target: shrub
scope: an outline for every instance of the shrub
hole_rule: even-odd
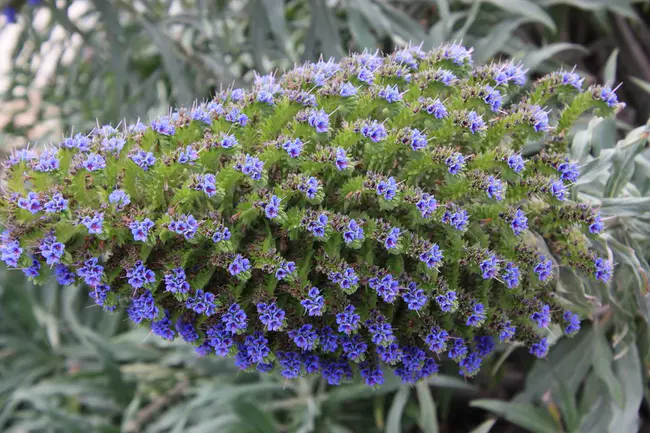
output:
[[[162,339],[183,338],[201,355],[233,356],[237,367],[265,372],[276,369],[287,378],[319,373],[332,385],[352,378],[357,370],[369,386],[383,383],[383,366],[388,366],[406,383],[437,373],[436,354],[458,362],[461,375],[474,376],[497,342],[522,341],[536,357],[544,357],[549,349],[544,330],[552,321],[563,325],[567,334],[578,332],[581,320],[552,292],[556,266],[570,266],[605,282],[611,277],[612,262],[598,253],[595,240],[604,225],[595,209],[569,201],[570,187],[580,170],[566,155],[568,129],[581,114],[592,108],[605,115],[620,107],[613,90],[599,85],[584,89],[580,76],[564,70],[540,78],[526,94],[524,69],[513,62],[473,67],[470,50],[450,43],[428,53],[411,46],[387,56],[365,53],[334,61],[308,63],[279,76],[257,76],[253,90],[227,89],[210,100],[143,124],[98,127],[88,135],[77,134],[38,154],[28,148],[15,152],[7,162],[1,218],[7,229],[2,236],[2,260],[41,283],[52,276],[62,284],[85,283],[97,305],[107,311],[123,305],[134,324],[146,323]],[[543,143],[543,151],[526,160],[520,150],[530,142]],[[543,106],[562,104],[555,116]]]

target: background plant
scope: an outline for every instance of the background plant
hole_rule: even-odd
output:
[[[535,13],[539,18],[538,8],[528,7],[525,18],[521,8],[516,8],[516,4],[530,6],[529,2],[485,2],[477,6],[453,1],[446,9],[447,2],[409,2],[408,8],[403,8],[403,3],[395,2],[390,5],[405,11],[406,15],[424,23],[422,27],[415,26],[407,19],[390,26],[387,31],[375,33],[375,29],[369,32],[371,44],[375,42],[387,49],[391,48],[393,43],[405,40],[404,34],[415,31],[422,31],[427,36],[417,38],[407,37],[414,40],[424,40],[433,35],[443,34],[436,42],[463,36],[467,45],[479,46],[477,41],[483,41],[483,46],[495,47],[497,57],[502,53],[520,56],[540,46],[539,55],[529,54],[535,68],[553,68],[556,61],[563,61],[570,65],[579,64],[579,71],[590,79],[613,82],[624,81],[624,86],[619,92],[628,105],[625,111],[620,115],[618,124],[605,120],[593,125],[590,130],[576,136],[577,147],[583,156],[590,152],[592,156],[601,155],[601,150],[613,146],[622,131],[615,126],[627,129],[623,121],[629,124],[642,124],[647,117],[643,109],[647,96],[642,90],[643,83],[632,79],[630,76],[648,80],[643,74],[649,69],[635,66],[647,61],[647,47],[643,47],[644,41],[649,39],[639,36],[647,33],[647,6],[643,4],[634,5],[620,2],[602,3],[569,2],[552,4],[541,2],[537,5],[550,17],[558,31],[542,24],[526,22],[526,18]],[[134,33],[141,36],[142,45],[134,44],[132,49],[142,57],[152,59],[152,75],[148,75],[147,63],[138,63],[138,72],[132,76],[132,83],[143,86],[138,77],[150,77],[151,81],[142,81],[151,84],[138,100],[132,102],[126,98],[122,99],[122,108],[113,108],[116,117],[111,118],[97,101],[106,100],[113,95],[115,72],[123,69],[113,67],[120,64],[111,61],[112,46],[106,42],[106,31],[103,26],[106,18],[102,18],[95,27],[97,45],[84,44],[83,56],[74,57],[77,67],[57,61],[57,72],[49,82],[59,84],[48,88],[58,92],[45,93],[43,105],[39,106],[39,119],[52,116],[51,108],[55,105],[69,106],[61,127],[57,124],[55,129],[48,135],[43,136],[41,131],[32,129],[32,121],[26,127],[21,125],[17,118],[6,127],[3,143],[10,145],[22,142],[30,129],[32,138],[52,137],[55,141],[60,139],[63,130],[68,130],[70,125],[94,125],[94,118],[99,117],[106,121],[132,117],[149,109],[156,114],[160,113],[174,97],[174,89],[183,89],[182,82],[168,78],[174,69],[161,60],[166,44],[162,44],[163,48],[155,48],[150,28],[138,22],[129,27]],[[632,176],[627,183],[615,182],[625,186],[604,192],[604,181],[595,182],[589,189],[589,196],[603,198],[614,206],[629,206],[629,215],[616,220],[612,227],[614,234],[621,243],[620,250],[630,254],[628,247],[635,249],[629,258],[629,269],[637,269],[640,273],[617,273],[612,288],[623,288],[617,290],[611,289],[604,293],[594,292],[605,304],[609,304],[609,299],[625,298],[625,302],[618,302],[619,308],[609,309],[598,317],[610,319],[600,329],[610,343],[617,343],[611,355],[607,352],[598,359],[613,359],[605,363],[614,367],[613,372],[620,368],[622,358],[613,361],[614,354],[627,353],[635,345],[630,343],[630,337],[634,335],[634,343],[638,344],[639,370],[647,380],[647,369],[643,367],[647,360],[647,336],[641,306],[647,297],[646,271],[647,246],[643,242],[647,237],[647,179],[644,174],[647,166],[647,156],[640,143],[630,146],[636,150],[623,160],[610,156],[605,158],[597,173],[596,179],[605,179],[607,174],[615,178]],[[446,426],[466,426],[467,416],[460,421],[449,408],[463,407],[468,397],[492,397],[508,398],[523,385],[520,379],[527,370],[530,362],[515,350],[505,361],[497,376],[498,380],[489,377],[479,378],[475,381],[481,392],[464,390],[451,393],[438,388],[433,389],[442,428]],[[391,419],[390,428],[394,427],[403,413],[403,428],[408,429],[423,418],[417,413],[416,392],[401,391],[397,394],[375,397],[371,396],[366,400],[362,400],[351,409],[352,417],[348,418],[346,412],[335,411],[348,421],[352,419],[370,425],[385,426],[387,417]],[[287,3],[284,17],[285,29],[296,40],[301,41],[306,30],[316,33],[328,28],[328,23],[335,22],[337,28],[353,28],[355,18],[350,18],[348,3],[334,2],[334,20],[324,19],[331,15],[319,15],[314,19],[320,26],[309,26],[310,8],[319,2]],[[526,401],[549,408],[551,417],[557,417],[560,411],[557,401],[565,401],[561,395],[550,399],[543,392],[551,374],[549,370],[549,363],[539,362],[526,381],[527,387],[537,385],[537,391],[529,394]],[[611,399],[605,391],[589,389],[584,393],[584,385],[588,383],[598,383],[596,372],[608,371],[600,366],[595,370],[589,366],[576,394],[592,397],[602,405],[593,410],[593,400],[588,397],[582,407],[587,415],[608,417],[612,416],[612,410],[601,410]],[[27,68],[17,57],[12,70],[12,87],[6,98],[27,101],[26,89],[34,86],[35,69]],[[209,16],[234,17],[237,10],[242,18],[241,23],[247,23],[254,16],[265,18],[274,14],[253,14],[263,9],[253,7],[240,9],[236,2],[223,2],[211,10],[219,12]],[[275,46],[275,39],[269,38],[251,39],[251,27],[234,25],[238,29],[242,29],[242,40],[249,41],[241,45],[246,52],[270,53],[274,56],[277,52],[267,47]],[[22,46],[24,59],[33,58],[29,54],[34,46],[40,48],[42,41],[49,40],[53,26],[40,34],[29,27],[21,31],[21,40],[31,42]],[[556,350],[552,350],[550,355],[554,365],[565,366],[565,375],[569,375],[575,358],[568,357],[566,349],[573,345],[561,341]],[[193,83],[198,69],[180,50],[173,49],[172,53],[184,68],[181,74],[191,78],[184,79]],[[403,14],[386,13],[385,4],[375,7],[358,12],[357,16],[370,10],[373,14],[369,20],[372,24],[385,22],[375,19],[377,10],[383,11],[384,17],[392,23],[403,18]],[[244,52],[235,62],[247,62],[244,71],[255,67],[261,70],[268,70],[275,64],[280,65],[281,54],[273,58],[266,66],[260,67],[253,64],[253,57]],[[60,411],[47,411],[39,409],[37,413],[51,418],[63,411],[78,413],[77,405],[66,404],[67,400],[58,400]],[[166,22],[171,19],[167,8],[151,8],[146,14],[157,17],[152,22]],[[118,34],[130,19],[128,15],[122,16],[123,10],[120,5],[111,3],[110,8],[119,18]],[[578,48],[572,51],[558,51],[568,45],[555,45],[551,48],[547,46],[559,42],[575,42],[588,48],[588,53]],[[303,14],[298,26],[290,26],[294,11],[299,9],[291,9],[298,4],[302,5]],[[188,95],[208,95],[204,81],[197,79],[198,87],[193,87]],[[342,52],[346,52],[349,46],[355,49],[364,46],[356,41],[362,37],[357,36],[342,43]],[[85,77],[95,84],[81,86],[75,78],[75,71],[89,72]],[[219,64],[231,64],[229,56],[213,55],[207,49],[205,57],[218,60]],[[89,14],[98,17],[103,17],[112,11],[96,11],[92,3],[87,3],[91,6]],[[64,15],[56,14],[52,25],[68,25]],[[165,30],[165,36],[179,40],[188,40],[187,36],[183,39],[179,35],[184,32],[174,33]],[[195,15],[184,21],[192,24],[194,29],[202,25]],[[145,97],[142,107],[134,108],[132,116],[124,114],[141,99]],[[484,412],[476,410],[471,418],[476,424]],[[585,344],[588,349],[596,348],[595,339],[587,339]],[[206,82],[212,83],[229,80],[218,75]],[[363,418],[362,414],[368,414],[373,407],[377,408],[374,417]],[[614,375],[617,381],[624,381],[626,374],[618,372]],[[60,318],[63,330],[69,329],[68,319]],[[304,406],[298,405],[294,411],[299,414],[305,414]],[[16,406],[21,410],[30,410],[30,404],[24,402],[22,406]],[[303,49],[299,42],[295,46],[296,53],[301,53]],[[196,30],[186,32],[200,37],[202,31]],[[629,392],[634,396],[644,389],[636,388]],[[616,42],[619,49],[618,56],[612,55]],[[357,29],[370,28],[369,24],[363,23]],[[182,348],[164,348],[174,353]],[[509,419],[521,422],[522,418],[514,416]],[[503,424],[499,424],[493,431],[505,428]],[[20,109],[33,108],[30,102]],[[179,406],[184,408],[185,400],[180,399]],[[250,75],[243,74],[243,81],[250,79]],[[205,76],[215,75],[209,68]],[[332,414],[328,411],[322,416],[326,419]],[[623,335],[627,338],[622,340],[613,337]],[[108,424],[116,425],[114,419],[109,419]],[[209,8],[215,6],[210,2],[205,2]],[[611,382],[611,378],[605,372],[606,380]],[[292,60],[285,61],[284,67],[290,64]],[[431,416],[432,411],[428,410],[425,416]],[[637,240],[635,245],[627,237]],[[590,431],[588,423],[583,431]],[[633,299],[637,306],[628,304]],[[274,18],[273,22],[277,25],[279,18]],[[548,63],[547,59],[551,56],[555,58]],[[447,28],[453,28],[455,32],[448,32]],[[638,83],[641,87],[634,87],[632,83]],[[239,77],[241,72],[235,72],[234,76]],[[123,407],[118,405],[115,414]],[[54,310],[53,316],[59,315],[58,311]],[[405,394],[410,394],[411,399],[405,398]],[[630,363],[635,364],[632,354]],[[80,297],[85,303],[85,294]],[[52,5],[45,1],[47,8]],[[99,110],[90,106],[100,106]],[[394,416],[386,417],[387,412]],[[49,308],[50,302],[44,301]],[[310,412],[312,418],[316,412]],[[609,424],[600,422],[600,426]],[[96,97],[89,98],[90,93]],[[628,286],[634,289],[625,290]],[[24,16],[30,15],[23,11]],[[2,31],[8,31],[6,26]],[[427,401],[425,396],[421,401]],[[629,431],[635,431],[632,426]],[[360,397],[366,396],[361,392]],[[125,51],[121,45],[121,52]],[[129,91],[122,92],[128,95]],[[150,83],[163,83],[155,85]]]

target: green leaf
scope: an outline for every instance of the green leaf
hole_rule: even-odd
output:
[[[410,396],[411,388],[405,385],[401,385],[397,393],[396,393],[388,413],[386,424],[386,433],[401,433],[401,424],[402,414]]]
[[[424,433],[438,433],[438,427],[435,403],[431,395],[431,391],[426,381],[418,381],[415,386],[419,402],[420,416],[419,423]]]
[[[243,424],[248,427],[247,431],[254,433],[275,433],[277,431],[272,418],[269,413],[262,411],[256,404],[243,400],[238,400],[232,403],[235,412]]]
[[[608,390],[609,394],[619,407],[623,407],[624,401],[621,386],[612,369],[612,351],[602,329],[596,323],[594,327],[593,348],[592,363],[595,373],[605,384]]]
[[[489,418],[478,426],[470,431],[469,433],[489,433],[492,428],[496,422],[497,420],[494,418]]]
[[[531,70],[534,70],[544,62],[562,51],[573,50],[580,51],[586,54],[589,52],[586,48],[578,44],[563,42],[546,45],[541,48],[528,50],[521,60],[523,65]]]
[[[616,433],[636,433],[639,429],[639,412],[643,400],[644,380],[641,363],[636,345],[633,341],[628,343],[627,352],[619,359],[614,362],[614,369],[623,389],[624,399],[624,406],[621,408],[613,406],[613,417],[609,427],[615,429]]]
[[[470,402],[470,407],[478,407],[492,412],[504,418],[510,422],[535,433],[556,433],[561,430],[551,415],[545,410],[529,404],[511,403],[498,400],[482,399]]]
[[[618,47],[612,51],[605,65],[604,73],[603,74],[605,82],[611,85],[615,82],[616,76],[617,62],[619,50]]]
[[[369,27],[369,24],[361,13],[354,9],[349,9],[347,13],[347,23],[356,43],[357,47],[362,50],[367,49],[372,51],[376,46],[376,40]]]
[[[629,77],[630,80],[637,86],[649,94],[650,94],[650,83],[647,82],[639,78],[635,77]]]
[[[557,403],[562,414],[562,418],[566,429],[569,433],[574,432],[579,428],[580,416],[577,408],[577,404],[575,396],[567,387],[564,383],[560,382],[556,384],[555,391],[553,394],[553,400]]]
[[[631,134],[617,144],[612,160],[612,166],[609,178],[608,178],[604,193],[604,197],[614,197],[619,195],[622,189],[630,180],[634,174],[635,160],[636,156],[644,150],[650,133],[646,127],[646,131],[638,135]]]
[[[555,33],[557,30],[556,26],[553,20],[543,9],[533,2],[528,0],[485,0],[486,2],[491,3],[507,12],[517,14],[543,24],[553,32]]]

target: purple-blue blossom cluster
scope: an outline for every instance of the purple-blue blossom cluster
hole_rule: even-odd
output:
[[[256,75],[252,89],[225,89],[212,98],[152,120],[118,127],[102,124],[88,134],[75,134],[40,152],[28,148],[12,152],[6,164],[0,221],[5,228],[0,240],[0,260],[40,281],[52,276],[61,284],[86,284],[91,299],[105,311],[123,307],[134,324],[148,323],[153,333],[167,340],[183,339],[201,356],[233,357],[238,368],[266,373],[274,370],[287,379],[319,373],[332,386],[359,376],[369,387],[381,385],[388,370],[409,384],[437,373],[440,359],[453,360],[460,375],[475,376],[498,343],[522,342],[535,357],[547,356],[549,325],[560,324],[568,336],[578,332],[581,318],[556,299],[553,289],[563,266],[589,273],[598,285],[610,281],[615,263],[594,240],[605,230],[605,222],[592,207],[572,203],[572,185],[579,181],[580,167],[565,153],[568,130],[560,121],[587,106],[606,111],[619,106],[614,90],[604,85],[583,89],[584,80],[575,73],[563,71],[543,77],[526,94],[524,67],[512,62],[473,66],[472,51],[455,42],[429,52],[412,45],[387,56],[369,52],[301,65],[281,75]],[[543,149],[533,156],[522,154],[522,145],[535,140]],[[555,116],[555,102],[569,107]]]

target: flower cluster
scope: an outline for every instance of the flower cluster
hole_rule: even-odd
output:
[[[450,43],[428,53],[413,45],[387,56],[365,52],[344,59],[303,64],[280,76],[256,76],[252,90],[226,89],[207,101],[173,111],[146,124],[97,127],[88,134],[76,134],[39,153],[29,148],[12,152],[5,166],[0,221],[6,230],[0,237],[0,260],[40,281],[53,277],[61,284],[85,284],[92,300],[104,310],[125,309],[134,324],[146,323],[160,338],[185,340],[202,356],[233,357],[238,368],[263,372],[274,370],[288,379],[317,373],[333,386],[358,376],[370,386],[380,385],[389,370],[409,384],[438,372],[440,358],[454,361],[461,376],[475,376],[498,342],[523,344],[535,356],[544,357],[548,351],[548,325],[559,324],[569,336],[579,331],[580,319],[554,289],[560,267],[586,272],[596,285],[609,282],[615,268],[598,238],[606,225],[596,210],[572,202],[571,188],[581,173],[566,151],[571,130],[565,121],[591,108],[606,116],[619,106],[614,90],[601,86],[585,87],[582,78],[565,70],[540,78],[525,92],[525,69],[512,62],[474,67],[471,49]],[[522,146],[534,140],[541,149],[535,156],[522,156]]]

